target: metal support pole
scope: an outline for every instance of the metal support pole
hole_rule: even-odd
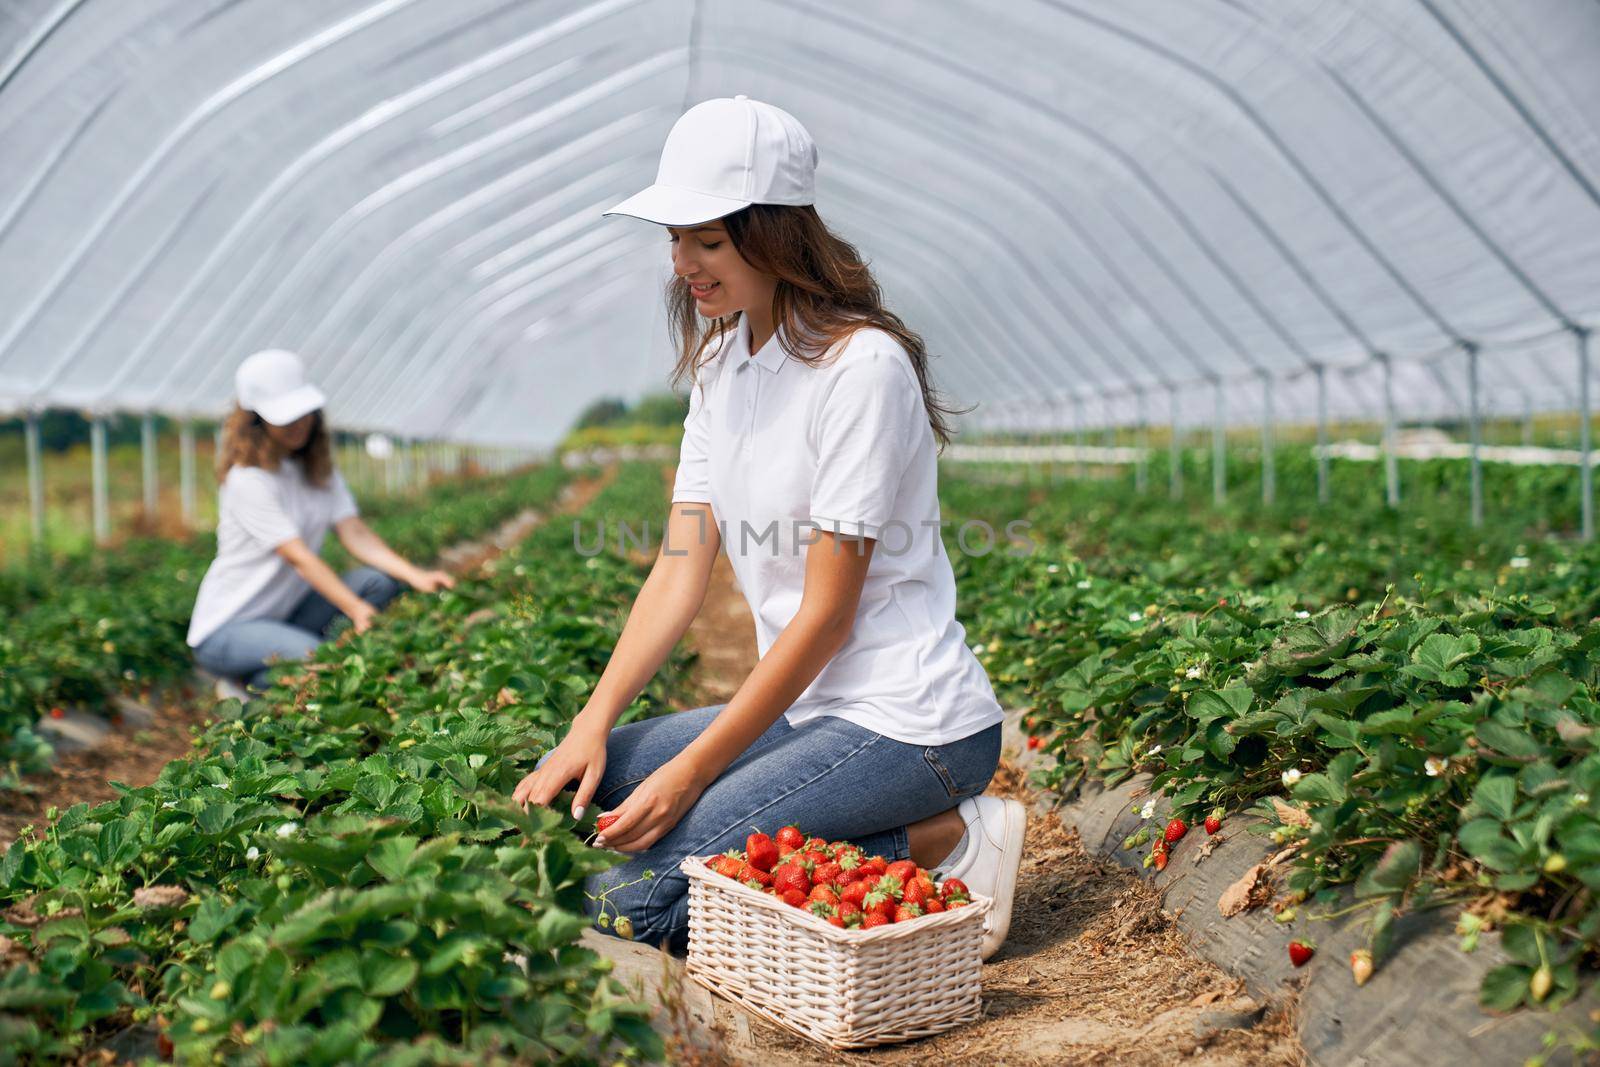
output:
[[[1468,358],[1470,457],[1470,521],[1473,526],[1481,526],[1483,522],[1483,496],[1481,454],[1481,419],[1479,389],[1479,347],[1475,342],[1462,342]]]
[[[1591,433],[1589,329],[1577,326],[1574,331],[1577,350],[1579,377],[1579,434],[1581,513],[1581,535],[1585,543],[1594,539],[1594,525],[1593,475],[1591,457],[1592,442]]]
[[[195,496],[196,484],[195,441],[193,420],[186,419],[181,421],[179,429],[180,475],[180,491],[182,518],[185,528],[194,529],[197,521]]]
[[[1181,499],[1183,492],[1180,436],[1179,431],[1179,401],[1176,387],[1172,387],[1169,392],[1170,408],[1169,471],[1169,497],[1175,501]]]
[[[1145,392],[1141,389],[1136,392],[1136,427],[1135,444],[1137,455],[1135,469],[1135,492],[1142,495],[1148,490],[1148,419]]]
[[[1213,467],[1213,488],[1214,502],[1218,505],[1225,503],[1227,488],[1225,463],[1226,457],[1225,405],[1223,383],[1218,379],[1214,383]]]
[[[1382,438],[1385,478],[1385,497],[1387,506],[1392,509],[1398,508],[1400,501],[1400,487],[1396,446],[1397,429],[1393,391],[1393,364],[1391,358],[1384,354],[1382,358],[1383,375],[1384,425]]]
[[[1081,480],[1084,476],[1084,464],[1083,451],[1085,447],[1085,434],[1083,400],[1080,396],[1074,396],[1075,416],[1075,449],[1074,478]]]
[[[25,448],[30,511],[30,527],[33,544],[37,547],[42,547],[44,539],[45,506],[43,482],[41,441],[38,414],[30,410],[25,417]]]
[[[1530,447],[1534,444],[1533,419],[1533,411],[1531,393],[1525,388],[1522,392],[1523,408],[1523,415],[1521,431],[1521,442],[1524,447]],[[1580,336],[1579,344],[1582,348],[1583,342]]]
[[[103,545],[109,541],[110,531],[107,467],[107,441],[105,421],[102,416],[96,415],[91,417],[92,526],[95,543]]]
[[[1265,505],[1270,506],[1275,503],[1276,486],[1274,424],[1274,380],[1268,375],[1263,381],[1263,413],[1261,433],[1262,461],[1262,498]]]
[[[1317,388],[1317,479],[1319,503],[1325,505],[1330,502],[1331,492],[1327,399],[1326,368],[1319,364],[1315,369]]]
[[[154,521],[157,509],[159,492],[155,422],[153,414],[145,413],[141,419],[141,448],[143,503],[144,514],[146,521]]]

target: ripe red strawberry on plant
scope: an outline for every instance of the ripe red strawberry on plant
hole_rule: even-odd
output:
[[[804,836],[796,826],[791,825],[780,828],[774,841],[781,852],[793,851],[800,848],[805,840]]]
[[[1036,750],[1040,748],[1042,744],[1042,739],[1037,736],[1029,736],[1026,742],[1027,748],[1031,750]]]
[[[1167,844],[1175,844],[1187,833],[1188,827],[1181,818],[1173,818],[1168,823],[1163,837]]]
[[[765,833],[753,833],[746,838],[746,853],[748,861],[751,865],[765,871],[771,870],[777,865],[779,858],[778,845]]]
[[[1313,943],[1296,939],[1288,944],[1288,953],[1292,965],[1297,968],[1303,966],[1311,959],[1315,952],[1315,947]]]
[[[1204,822],[1204,826],[1205,830],[1208,835],[1213,835],[1221,828],[1222,822],[1221,811],[1218,809],[1207,816]]]

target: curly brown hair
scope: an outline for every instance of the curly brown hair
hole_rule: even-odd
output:
[[[860,329],[876,327],[890,334],[905,349],[919,382],[930,425],[941,448],[953,436],[948,418],[965,410],[948,406],[931,385],[925,341],[884,305],[881,290],[856,248],[829,229],[813,206],[754,204],[721,219],[735,248],[749,265],[778,279],[772,308],[782,347],[791,358],[815,366],[826,358],[826,349]],[[679,355],[671,378],[675,385],[692,380],[716,343],[737,325],[736,315],[703,322],[685,278],[673,276],[666,289],[670,330],[678,339]]]
[[[282,451],[268,436],[266,424],[259,415],[236,405],[224,422],[221,447],[215,469],[220,484],[233,466],[251,466],[275,471]],[[305,445],[288,456],[300,463],[307,482],[321,489],[328,485],[333,473],[331,435],[322,412],[316,411],[312,431]]]

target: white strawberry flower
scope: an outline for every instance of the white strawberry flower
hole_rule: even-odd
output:
[[[1046,566],[1046,572],[1050,574],[1058,574],[1060,570],[1059,564],[1052,563]]]
[[[1141,612],[1131,612],[1128,617],[1128,621],[1133,622],[1138,622],[1142,621],[1144,617]]]
[[[1154,796],[1146,801],[1139,812],[1140,818],[1146,820],[1152,818],[1155,812],[1156,802]]]
[[[280,825],[275,832],[279,838],[287,838],[292,836],[299,830],[299,824],[295,822],[291,821]]]
[[[985,646],[981,643],[974,643],[971,647],[971,651],[976,655],[983,655],[986,651]]]
[[[1282,772],[1282,783],[1287,788],[1292,787],[1302,779],[1303,773],[1297,768],[1291,768]]]
[[[251,846],[246,853],[247,860],[253,861],[259,858],[260,854],[259,848],[255,846]]]
[[[1426,774],[1430,777],[1437,777],[1444,773],[1449,767],[1449,760],[1434,756],[1430,756],[1425,761],[1425,768]]]
[[[1310,617],[1310,612],[1306,610],[1297,610],[1294,616],[1299,619],[1305,619]]]
[[[1187,669],[1184,673],[1185,679],[1193,680],[1202,678],[1204,674],[1204,668],[1198,664]]]
[[[1162,751],[1163,746],[1159,744],[1155,744],[1150,747],[1146,753],[1146,757],[1152,757],[1158,754]]]
[[[1511,569],[1527,569],[1531,564],[1530,558],[1523,556],[1515,556],[1509,562]]]
[[[1086,578],[1076,582],[1076,587],[1081,590],[1086,590],[1092,588],[1092,581]]]

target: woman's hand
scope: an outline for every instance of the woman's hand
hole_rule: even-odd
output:
[[[362,634],[371,628],[378,614],[378,610],[369,603],[363,600],[358,600],[356,605],[352,605],[352,610],[349,616],[352,624],[351,628],[355,634]]]
[[[675,759],[665,764],[643,781],[620,807],[613,812],[618,818],[596,841],[598,845],[624,852],[636,852],[646,850],[673,829],[699,797],[704,787],[685,761]]]
[[[454,578],[446,572],[441,570],[418,571],[409,579],[409,583],[415,590],[426,593],[432,593],[444,589],[453,589],[456,583]]]
[[[580,782],[571,810],[574,819],[581,819],[599,784],[606,764],[606,741],[610,730],[593,730],[576,719],[567,735],[540,767],[526,776],[513,790],[513,800],[525,809],[531,805],[547,806],[575,779]]]

